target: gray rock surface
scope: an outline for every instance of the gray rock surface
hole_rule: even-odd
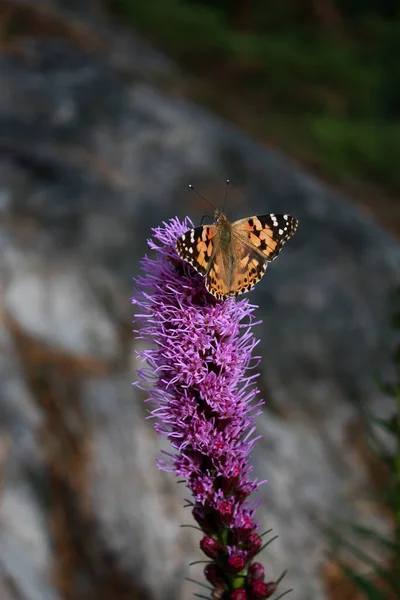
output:
[[[3,485],[0,495],[0,598],[6,600],[31,600],[139,598],[185,600],[196,589],[183,578],[197,575],[188,563],[200,558],[197,531],[178,527],[192,520],[183,505],[184,492],[171,475],[157,471],[153,460],[163,445],[146,419],[142,396],[129,384],[135,377],[131,305],[132,282],[152,227],[173,215],[190,215],[196,223],[209,208],[186,189],[189,182],[220,207],[226,177],[232,181],[227,213],[233,219],[259,212],[292,212],[301,222],[295,236],[252,295],[264,324],[258,328],[262,354],[262,390],[267,406],[258,428],[263,437],[252,457],[257,475],[267,480],[258,515],[264,529],[271,527],[280,535],[263,560],[272,579],[289,567],[288,584],[295,589],[295,600],[323,600],[327,597],[321,572],[326,544],[316,522],[336,512],[387,528],[386,521],[359,501],[371,493],[368,469],[354,438],[363,408],[385,415],[391,405],[378,391],[375,378],[389,370],[391,294],[399,281],[399,245],[357,208],[275,151],[260,146],[230,124],[163,90],[162,82],[181,76],[175,66],[138,37],[106,22],[95,3],[59,2],[36,2],[36,9],[54,22],[63,21],[69,35],[27,36],[0,57],[0,277],[2,314],[0,369],[0,442],[5,444],[0,469]],[[14,1],[21,11],[31,10],[32,4]]]

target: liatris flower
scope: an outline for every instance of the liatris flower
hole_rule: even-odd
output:
[[[261,537],[257,534],[258,525],[254,519],[256,505],[249,500],[250,494],[256,491],[261,483],[251,476],[249,457],[254,445],[255,417],[260,414],[261,401],[257,399],[258,390],[255,386],[257,359],[252,357],[252,352],[258,342],[253,335],[254,307],[247,299],[218,301],[205,290],[203,278],[177,256],[174,243],[192,224],[188,218],[182,223],[177,219],[172,219],[162,227],[154,229],[148,245],[156,253],[154,258],[145,257],[141,262],[143,274],[136,279],[136,290],[133,303],[142,310],[135,316],[142,325],[139,337],[152,343],[153,347],[137,353],[148,366],[138,371],[139,387],[149,388],[149,400],[154,406],[151,412],[158,433],[170,441],[175,452],[165,454],[165,458],[157,460],[160,469],[174,472],[185,481],[193,496],[191,513],[204,534],[199,547],[210,560],[205,568],[205,576],[213,587],[212,597],[227,600],[255,600],[269,597],[276,589],[275,583],[265,583],[263,566],[253,561],[261,547]]]

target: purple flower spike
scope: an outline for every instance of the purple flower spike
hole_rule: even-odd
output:
[[[139,370],[137,386],[148,391],[156,431],[170,442],[174,451],[157,460],[159,468],[174,472],[185,481],[193,496],[192,513],[204,534],[200,547],[212,561],[206,570],[207,579],[215,584],[214,593],[228,599],[261,597],[267,590],[254,581],[252,562],[261,545],[261,539],[256,532],[259,526],[254,520],[255,506],[248,498],[262,483],[251,477],[249,457],[255,442],[255,419],[261,412],[255,380],[258,375],[254,371],[260,359],[251,355],[258,342],[252,332],[255,306],[246,299],[219,301],[206,291],[203,278],[177,256],[175,241],[193,225],[188,218],[182,223],[175,217],[161,227],[153,229],[153,237],[147,243],[155,253],[155,258],[145,257],[141,263],[143,274],[136,279],[136,289],[133,303],[140,309],[135,316],[142,326],[138,337],[151,343],[153,348],[139,351],[138,355],[148,366]],[[263,568],[257,562],[257,573]]]

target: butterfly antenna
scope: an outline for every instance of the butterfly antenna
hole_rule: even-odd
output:
[[[228,193],[228,189],[230,182],[227,178],[226,183],[225,196],[224,200],[223,211],[221,212],[225,213],[225,209],[227,200]]]
[[[214,210],[217,210],[217,208],[208,200],[203,196],[202,196],[190,183],[188,187],[193,191],[201,198],[211,206],[212,206]]]

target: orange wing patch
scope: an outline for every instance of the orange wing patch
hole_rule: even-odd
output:
[[[229,274],[224,263],[224,256],[222,252],[216,252],[216,253],[211,263],[208,273],[207,273],[205,285],[207,290],[218,299],[225,299],[236,294],[231,291],[229,278]]]
[[[218,228],[214,225],[207,225],[188,230],[186,233],[179,237],[176,243],[176,248],[179,256],[188,262],[202,275],[205,276],[209,268],[210,262],[215,246],[215,237],[218,232]]]
[[[268,262],[277,257],[283,246],[286,242],[294,233],[297,227],[297,219],[288,215],[283,215],[267,214],[237,221],[232,224],[232,232],[244,243],[263,254]]]
[[[207,270],[211,255],[212,255],[214,246],[212,240],[212,236],[209,231],[210,227],[204,227],[201,235],[201,239],[197,242],[195,255],[199,268]]]
[[[255,249],[251,248],[248,243],[244,244],[241,239],[234,239],[234,250],[235,262],[233,267],[229,284],[229,288],[233,291],[232,295],[236,295],[250,291],[259,280],[261,279],[265,272],[268,264],[266,258]]]

